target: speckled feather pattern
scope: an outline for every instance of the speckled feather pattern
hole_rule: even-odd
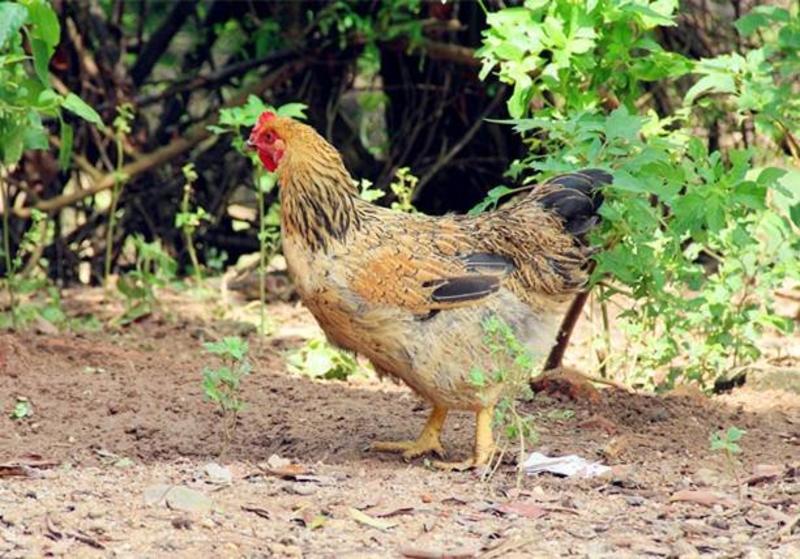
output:
[[[288,147],[278,169],[281,197],[283,250],[301,298],[333,344],[368,357],[379,372],[400,379],[428,401],[450,408],[477,410],[501,395],[502,385],[478,391],[467,379],[473,366],[491,368],[490,358],[484,345],[482,321],[494,313],[503,318],[527,346],[544,357],[552,346],[566,302],[585,284],[588,249],[565,230],[561,217],[539,203],[546,196],[564,187],[557,184],[541,184],[528,195],[500,209],[477,216],[452,216],[436,217],[395,212],[361,200],[336,150],[311,128],[293,120],[276,118],[271,126]]]

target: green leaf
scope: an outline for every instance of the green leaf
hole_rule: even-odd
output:
[[[304,119],[307,118],[305,113],[308,107],[302,103],[290,103],[283,105],[277,109],[276,113],[278,116]]]
[[[59,157],[58,155],[59,165],[62,171],[67,169],[69,167],[71,158],[73,144],[74,132],[71,125],[62,121],[61,123]]]
[[[507,102],[508,109],[510,114],[513,118],[520,118],[524,116],[527,111],[529,101],[532,94],[531,88],[533,83],[531,78],[527,73],[524,73],[513,76],[515,81],[513,93]]]
[[[477,368],[473,368],[469,374],[469,381],[473,386],[480,387],[484,387],[486,384],[486,377],[483,371]]]
[[[623,11],[637,14],[640,18],[643,25],[647,28],[658,26],[674,26],[678,24],[669,16],[672,10],[667,7],[667,13],[660,13],[652,8],[647,6],[642,3],[631,2],[623,5]],[[651,6],[656,6],[659,2],[654,2]],[[669,6],[670,2],[665,5]]]
[[[27,126],[23,133],[23,143],[24,149],[45,150],[49,148],[48,138],[45,131],[41,126],[37,127]]]
[[[11,413],[11,418],[15,420],[19,420],[24,419],[31,416],[33,412],[31,403],[25,398],[18,397],[12,412]]]
[[[22,155],[24,147],[24,128],[17,124],[0,137],[0,149],[3,155],[3,162],[7,165],[12,165],[19,161]]]
[[[746,37],[751,35],[760,28],[769,25],[773,22],[779,22],[788,23],[791,17],[788,11],[783,8],[775,6],[756,6],[751,12],[738,19],[734,25],[741,36]]]
[[[25,7],[13,2],[0,2],[0,48],[4,48],[7,41],[18,32],[21,27],[26,21],[28,17],[28,11]]]
[[[65,98],[62,106],[68,110],[76,114],[90,123],[103,127],[104,124],[99,114],[90,106],[78,96],[70,92]]]
[[[690,105],[701,95],[708,92],[725,93],[734,93],[736,90],[735,82],[733,76],[729,74],[725,74],[713,73],[705,76],[696,82],[686,93],[684,100],[684,105]]]
[[[33,27],[33,36],[42,40],[51,51],[57,46],[60,40],[60,25],[56,14],[48,2],[43,0],[35,0],[28,5],[29,16],[29,20]]]
[[[35,71],[40,80],[45,86],[49,86],[49,60],[51,55],[51,51],[45,42],[41,39],[37,38],[33,38],[31,41],[31,47],[33,54]]]
[[[727,440],[731,442],[738,442],[746,432],[746,431],[733,426],[728,429],[726,436]]]
[[[55,305],[49,305],[41,309],[40,313],[41,317],[54,325],[63,324],[66,320],[66,316],[63,310],[59,306]]]
[[[635,141],[641,127],[641,120],[638,116],[630,115],[624,106],[613,111],[606,121],[605,126],[605,133],[609,142],[618,138],[630,141]]]

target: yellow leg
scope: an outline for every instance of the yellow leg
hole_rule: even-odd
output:
[[[481,409],[476,415],[476,423],[475,444],[472,458],[459,462],[443,462],[437,461],[433,462],[434,467],[447,470],[465,470],[488,464],[494,450],[492,427],[492,423],[494,411],[492,406]]]
[[[397,452],[403,454],[404,459],[408,460],[427,453],[432,452],[443,458],[445,454],[439,438],[447,415],[447,408],[436,406],[435,405],[418,439],[414,441],[380,442],[374,442],[371,446],[371,450],[386,452]]]

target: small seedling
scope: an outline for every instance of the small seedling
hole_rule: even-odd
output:
[[[215,368],[205,367],[202,372],[203,376],[202,385],[206,399],[217,404],[219,410],[223,417],[223,445],[220,455],[224,453],[233,438],[239,412],[243,410],[245,403],[241,396],[241,380],[252,371],[252,367],[247,358],[249,348],[247,342],[238,337],[227,337],[217,342],[205,343],[204,348],[208,353],[218,356],[222,361],[222,366]]]
[[[389,187],[396,199],[391,204],[391,209],[402,212],[409,213],[414,213],[417,211],[413,204],[413,198],[419,179],[411,173],[409,167],[402,167],[397,170],[394,180]],[[362,199],[371,202],[375,202],[386,195],[383,191],[374,187],[372,182],[362,178],[359,184],[359,194]]]
[[[155,289],[166,285],[175,278],[177,267],[175,260],[162,249],[160,241],[147,242],[144,238],[138,235],[134,235],[130,239],[136,254],[135,270],[119,277],[117,284],[117,290],[125,297],[125,312],[115,321],[122,326],[150,314],[157,307],[157,301]]]
[[[743,452],[738,443],[746,432],[746,431],[733,426],[725,432],[719,431],[711,434],[710,439],[710,449],[713,451],[723,451],[730,456]]]
[[[202,270],[194,244],[194,234],[201,225],[203,221],[211,221],[211,217],[202,206],[198,206],[193,210],[191,210],[191,199],[193,191],[193,184],[197,181],[198,177],[193,164],[189,163],[182,168],[182,170],[185,180],[180,212],[176,214],[175,220],[175,224],[182,232],[192,266],[192,271],[198,283],[202,282]]]
[[[104,265],[104,283],[108,286],[108,280],[111,273],[114,243],[114,235],[117,217],[118,204],[122,189],[129,178],[122,171],[124,164],[124,145],[125,139],[132,131],[131,124],[134,119],[134,107],[127,102],[117,107],[117,116],[113,122],[116,151],[116,164],[113,176],[114,180],[108,217],[108,223],[106,235],[106,251]]]
[[[738,443],[746,432],[746,431],[731,425],[727,431],[721,431],[715,432],[710,435],[710,450],[718,452],[720,451],[724,453],[729,469],[737,481],[737,484],[740,485],[735,462],[734,455],[741,453],[742,449]]]
[[[397,170],[394,181],[390,184],[390,188],[396,197],[396,201],[392,202],[391,208],[396,211],[400,211],[413,214],[416,210],[412,202],[419,179],[411,173],[410,168],[406,167],[402,167]]]
[[[20,396],[21,397],[17,397],[15,405],[10,415],[11,418],[18,421],[30,417],[33,413],[32,405],[28,399]]]
[[[507,444],[518,444],[519,465],[525,461],[527,447],[534,444],[539,440],[533,417],[520,413],[517,404],[518,398],[529,399],[533,396],[529,384],[530,375],[536,365],[536,360],[533,354],[518,340],[511,327],[499,316],[493,315],[483,321],[484,343],[491,356],[491,365],[488,371],[476,366],[469,373],[470,384],[480,389],[490,391],[502,383],[502,394],[495,406],[494,426],[499,429]],[[522,470],[519,470],[517,483],[520,484]]]

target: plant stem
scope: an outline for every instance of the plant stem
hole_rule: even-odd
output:
[[[266,330],[266,314],[265,310],[266,306],[266,287],[265,282],[266,264],[266,245],[267,241],[266,236],[266,221],[265,200],[264,193],[259,185],[257,189],[259,220],[259,268],[258,272],[259,280],[259,290],[260,312],[259,333],[262,338],[265,334]]]
[[[12,326],[16,329],[17,324],[16,317],[16,308],[14,288],[14,272],[15,272],[11,255],[9,221],[10,223],[10,211],[8,189],[8,185],[4,177],[4,168],[0,166],[0,186],[2,190],[3,218],[3,245],[6,269],[6,287],[8,292],[11,309]]]
[[[202,272],[195,248],[193,242],[193,231],[194,227],[188,222],[183,229],[185,241],[196,280],[199,286],[202,280]],[[184,192],[181,204],[181,210],[184,215],[188,215],[191,191],[191,183],[187,181],[184,187]]]
[[[604,332],[603,336],[605,345],[606,354],[600,369],[601,377],[606,378],[607,376],[607,367],[608,359],[612,351],[611,344],[610,323],[608,311],[607,301],[604,297],[605,293],[605,289],[603,286],[599,286],[600,294],[600,299],[601,313]]]
[[[122,171],[124,156],[122,139],[118,133],[116,138],[117,156],[111,202],[109,212],[109,219],[106,243],[106,252],[104,266],[104,283],[107,287],[109,277],[111,272],[111,266],[112,262],[114,233],[117,206],[122,182]]]

